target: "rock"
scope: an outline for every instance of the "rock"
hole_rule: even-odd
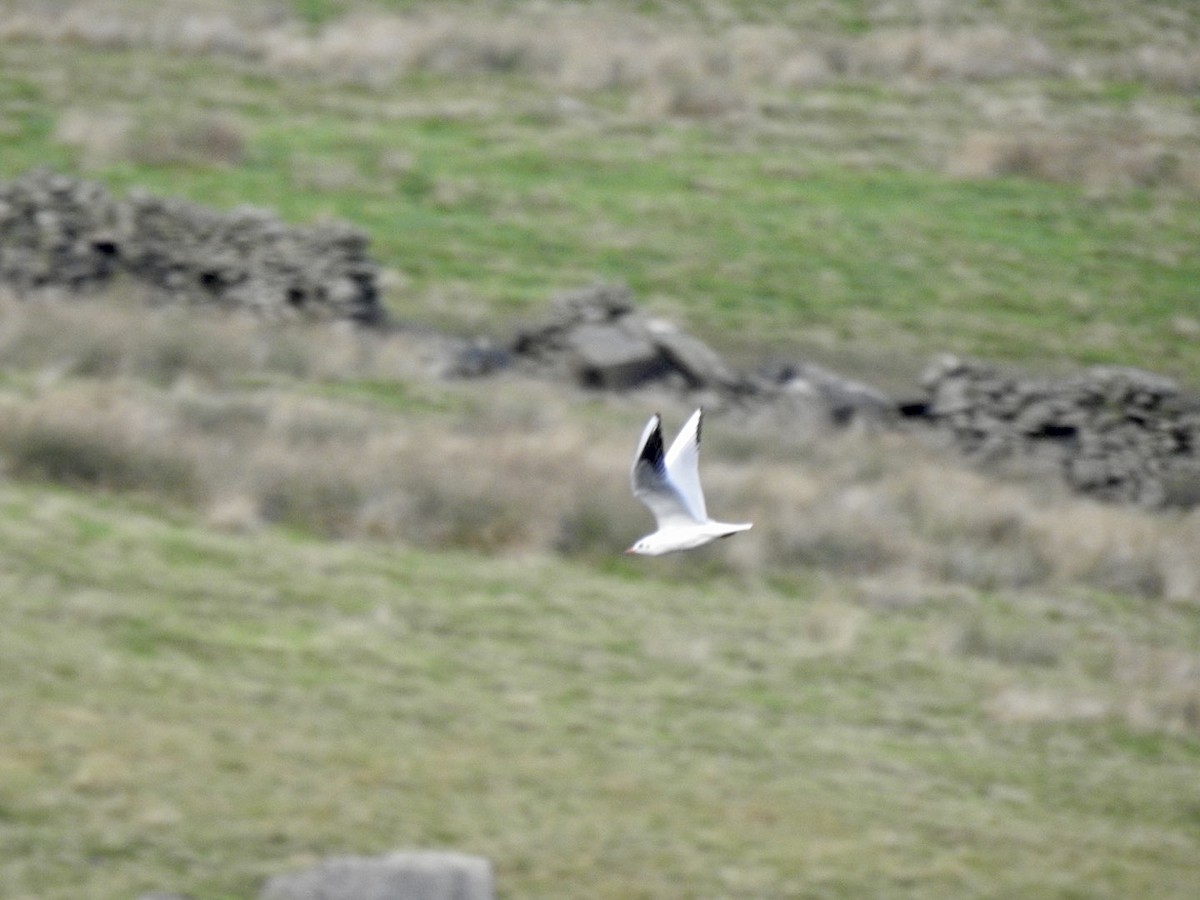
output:
[[[610,389],[628,389],[648,382],[669,380],[683,374],[661,347],[656,329],[634,306],[628,289],[621,285],[599,284],[594,286],[559,296],[552,301],[550,315],[544,324],[520,332],[512,344],[513,354],[529,368],[553,374],[569,374],[581,386]]]
[[[16,180],[0,184],[0,280],[21,291],[46,287],[64,287],[76,290],[85,290],[106,283],[114,272],[119,254],[113,235],[119,216],[118,205],[102,186],[44,170],[36,170]]]
[[[1200,406],[1194,398],[1186,398],[1172,379],[1131,367],[1097,366],[1075,377],[1054,380],[1008,376],[984,364],[943,355],[932,362],[921,379],[928,396],[922,413],[938,427],[947,430],[964,450],[994,458],[1051,449],[1058,454],[1064,479],[1073,489],[1104,500],[1154,506],[1195,503],[1200,442]]]
[[[699,339],[685,333],[672,324],[656,320],[646,324],[651,340],[665,363],[680,374],[691,389],[713,388],[721,390],[738,391],[745,382],[733,373],[716,352]]]
[[[513,355],[507,348],[498,346],[485,337],[464,342],[448,354],[448,358],[439,373],[442,377],[453,378],[475,378],[487,376],[506,369],[512,365]]]
[[[378,857],[342,857],[330,858],[304,872],[277,875],[269,879],[260,894],[260,900],[494,900],[493,869],[487,859],[461,853],[422,851],[418,852],[400,852]]]
[[[873,386],[842,376],[822,366],[812,363],[787,363],[777,367],[765,377],[790,393],[808,394],[819,399],[825,408],[828,416],[835,425],[846,425],[856,421],[887,423],[897,419],[898,404]]]
[[[634,310],[628,289],[619,285],[602,284],[554,298],[548,321],[539,327],[520,332],[512,344],[512,352],[525,366],[555,376],[569,376],[582,386],[609,389],[626,389],[667,376],[671,369],[652,339],[643,317]]]
[[[520,331],[511,344],[512,356],[524,370],[550,377],[569,377],[582,386],[599,389],[628,390],[652,384],[684,391],[692,402],[711,405],[732,404],[746,409],[760,407],[789,419],[845,425],[853,421],[890,421],[896,417],[896,404],[879,390],[811,364],[788,364],[772,373],[753,376],[734,370],[707,344],[666,321],[646,317],[635,306],[627,287],[601,284],[555,298],[546,323]]]
[[[79,291],[105,284],[123,272],[167,300],[250,310],[271,318],[341,319],[376,325],[383,319],[377,288],[378,268],[368,255],[366,234],[344,223],[326,223],[304,228],[286,225],[270,212],[245,206],[226,214],[185,200],[158,197],[138,190],[122,200],[115,199],[100,185],[42,169],[0,185],[0,280],[20,291],[59,287]]]
[[[570,330],[566,337],[565,344],[570,357],[570,363],[579,383],[587,387],[611,389],[627,389],[663,376],[669,371],[668,363],[659,350],[633,323],[619,324],[585,322]]]

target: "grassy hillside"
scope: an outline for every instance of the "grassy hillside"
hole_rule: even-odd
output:
[[[694,897],[1191,896],[1200,875],[1200,712],[1199,517],[1096,506],[1036,476],[999,483],[910,436],[882,433],[823,435],[731,415],[710,417],[704,467],[711,508],[756,521],[750,534],[688,557],[628,560],[618,552],[649,524],[626,488],[629,444],[648,402],[682,422],[679,401],[611,399],[513,379],[484,384],[430,382],[412,345],[319,328],[288,328],[138,306],[113,296],[89,305],[0,303],[0,448],[9,478],[0,488],[0,773],[0,885],[11,898],[123,897],[168,888],[199,898],[251,898],[264,877],[334,854],[451,846],[493,859],[503,897]]]
[[[682,577],[631,564],[597,567],[536,556],[509,560],[364,544],[330,544],[275,531],[232,538],[120,502],[10,485],[0,491],[3,569],[0,667],[7,711],[0,725],[1,880],[7,897],[128,897],[158,887],[201,897],[250,897],[264,876],[337,852],[380,852],[403,846],[451,846],[492,858],[504,896],[697,897],[1189,896],[1196,890],[1200,821],[1194,675],[1200,628],[1194,609],[1086,593],[932,591],[906,600],[864,597],[820,578]]]
[[[96,176],[118,190],[139,187],[225,205],[269,205],[296,221],[337,214],[369,229],[377,255],[392,271],[387,301],[399,316],[469,329],[504,329],[555,293],[599,278],[627,280],[642,300],[732,350],[765,345],[851,359],[887,357],[913,371],[931,351],[950,350],[1048,367],[1084,362],[1147,364],[1194,382],[1200,380],[1200,320],[1193,308],[1200,210],[1200,120],[1194,99],[1200,64],[1179,40],[1196,26],[1189,5],[1141,4],[1118,31],[1115,6],[1104,14],[1022,17],[1029,4],[921,22],[905,15],[864,29],[728,23],[719,28],[673,5],[659,17],[621,17],[598,5],[536,13],[502,6],[474,16],[454,6],[418,17],[339,17],[313,32],[245,11],[241,19],[90,14],[85,3],[73,17],[7,16],[1,99],[5,128],[1,176],[43,161]],[[871,20],[866,4],[833,4],[834,15]]]
[[[453,384],[430,378],[427,340],[154,308],[122,287],[89,300],[0,297],[0,896],[48,900],[173,890],[201,900],[246,900],[266,877],[333,854],[444,847],[488,856],[502,897],[1195,897],[1200,881],[1200,515],[1101,506],[1066,494],[1051,472],[982,470],[912,433],[828,433],[742,411],[710,416],[703,467],[710,508],[755,530],[691,556],[629,561],[618,552],[650,525],[626,486],[630,446],[651,408],[678,424],[690,409],[670,395],[602,396],[514,377]],[[105,4],[0,6],[0,178],[45,163],[105,182],[220,205],[265,204],[295,222],[334,214],[367,229],[386,271],[386,303],[398,319],[505,335],[557,292],[600,278],[628,281],[641,301],[748,366],[765,354],[813,355],[890,386],[910,385],[925,355],[946,349],[1049,370],[1100,360],[1141,365],[1200,384],[1198,6],[1188,3],[904,3],[383,4],[366,11],[332,0],[268,6]]]

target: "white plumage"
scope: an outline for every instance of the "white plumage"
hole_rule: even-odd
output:
[[[656,555],[699,547],[712,541],[751,528],[752,523],[723,523],[708,518],[698,470],[702,409],[696,409],[664,455],[660,415],[654,414],[644,429],[637,448],[631,473],[632,492],[654,513],[658,529],[634,543],[626,553]]]

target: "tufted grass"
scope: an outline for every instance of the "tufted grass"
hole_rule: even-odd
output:
[[[445,847],[488,856],[503,897],[1193,897],[1200,874],[1200,562],[1200,516],[1105,507],[1067,496],[1045,472],[998,480],[910,434],[818,434],[749,416],[712,415],[703,464],[711,509],[756,522],[752,532],[684,559],[628,560],[618,552],[650,524],[625,487],[630,443],[652,407],[677,424],[689,410],[662,395],[602,397],[514,378],[466,385],[435,382],[419,333],[382,338],[145,307],[120,291],[82,301],[0,298],[0,894],[11,898],[122,898],[166,890],[203,900],[250,899],[266,877],[334,854]],[[616,39],[556,70],[524,10],[498,5],[483,18],[440,4],[413,57],[388,56],[388,22],[343,17],[345,3],[298,1],[306,32],[254,6],[228,28],[213,19],[129,16],[10,3],[0,15],[0,178],[45,162],[104,181],[218,204],[267,204],[295,222],[335,214],[366,228],[387,271],[387,305],[398,319],[501,334],[538,315],[549,295],[602,277],[626,280],[649,309],[699,333],[741,365],[809,354],[909,390],[924,356],[944,349],[1052,368],[1110,360],[1200,379],[1193,89],[1196,14],[1184,4],[959,4],[932,24],[915,4],[639,4],[649,66],[615,81],[601,77]],[[628,35],[625,6],[590,4],[544,31],[556,40]],[[1035,72],[997,77],[995,46],[1027,53]],[[846,51],[846,71],[832,69],[825,40]],[[730,9],[760,32],[726,27]],[[253,51],[269,35],[281,56]]]
[[[941,349],[1050,367],[1093,362],[1148,363],[1195,384],[1200,378],[1200,325],[1191,310],[1200,212],[1196,114],[1186,76],[1155,78],[1141,69],[1192,65],[1170,46],[1190,18],[1149,12],[1137,26],[1147,43],[1118,42],[1114,8],[1098,18],[1111,36],[1079,46],[1056,39],[1068,23],[1040,15],[1052,65],[1030,61],[1028,73],[973,73],[969,67],[1027,39],[1015,23],[980,8],[927,33],[904,19],[871,27],[846,50],[849,68],[801,85],[771,81],[789,54],[829,47],[801,32],[714,36],[683,18],[623,20],[592,7],[586,14],[497,12],[481,26],[454,9],[409,20],[338,17],[313,47],[299,42],[295,66],[273,38],[256,51],[232,52],[189,19],[176,26],[186,53],[155,52],[171,36],[169,15],[151,40],[133,17],[124,40],[89,36],[85,3],[69,40],[29,26],[4,45],[5,142],[0,177],[45,162],[81,171],[122,191],[136,186],[225,206],[268,205],[295,222],[333,214],[365,227],[388,270],[386,303],[398,317],[468,330],[502,329],[532,315],[552,294],[602,278],[626,280],[645,304],[714,340],[841,359],[874,360],[879,370],[916,369],[921,358]],[[594,29],[624,40],[641,33],[650,62],[612,85],[581,81],[536,38],[544,31],[595,49]],[[346,76],[340,68],[367,39],[385,42],[380,75]],[[249,14],[242,31],[258,40],[275,25]],[[507,69],[501,62],[515,45],[523,55]],[[904,69],[913,52],[929,61]],[[126,20],[98,17],[106,30]]]
[[[1093,593],[929,588],[906,604],[807,573],[783,581],[738,574],[694,576],[616,559],[601,567],[534,554],[510,558],[313,539],[274,529],[233,537],[122,501],[10,484],[0,487],[0,661],[7,713],[0,721],[0,879],[9,898],[126,897],[167,889],[199,898],[252,898],[265,877],[331,854],[446,846],[490,857],[502,896],[556,897],[572,884],[594,897],[738,896],[1057,897],[1191,896],[1200,831],[1197,621],[1194,608]]]
[[[11,476],[141,497],[190,511],[222,529],[249,531],[277,524],[334,539],[400,541],[411,546],[505,554],[534,552],[601,561],[631,543],[648,525],[648,516],[626,493],[629,445],[648,407],[664,410],[671,429],[690,411],[680,400],[656,395],[615,398],[513,375],[482,382],[436,380],[436,345],[412,333],[375,334],[315,325],[279,326],[202,310],[148,310],[134,298],[110,294],[73,302],[0,300],[0,362],[8,371],[0,388],[0,456]],[[704,473],[713,508],[756,521],[755,541],[726,541],[705,556],[713,572],[823,571],[838,577],[889,577],[912,570],[926,580],[981,589],[1081,586],[1155,599],[1184,600],[1200,595],[1200,564],[1192,552],[1200,519],[1183,509],[1156,514],[1104,506],[1067,495],[1052,467],[1018,476],[975,469],[919,435],[867,430],[841,434],[748,412],[713,410]],[[666,560],[663,569],[686,569],[686,562]]]

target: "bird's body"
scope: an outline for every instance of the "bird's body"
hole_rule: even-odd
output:
[[[698,408],[681,430],[669,449],[664,453],[660,416],[655,413],[644,429],[635,454],[631,477],[632,493],[647,506],[656,518],[657,530],[634,543],[626,552],[645,555],[660,555],[669,552],[692,549],[751,527],[751,523],[724,523],[708,518],[698,470],[702,410]]]

